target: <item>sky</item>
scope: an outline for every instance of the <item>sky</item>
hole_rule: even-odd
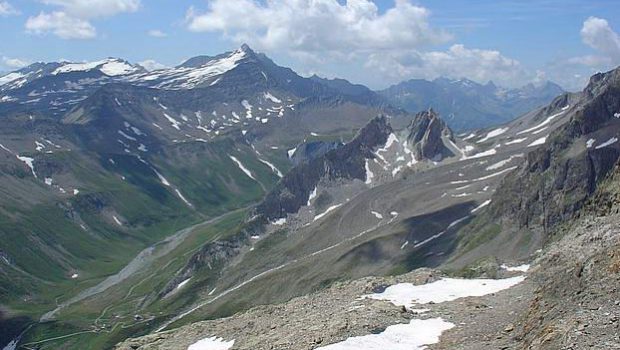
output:
[[[119,57],[152,69],[176,65],[188,58],[199,55],[213,55],[232,50],[246,43],[255,50],[266,54],[279,64],[290,67],[303,76],[314,74],[329,78],[340,77],[378,90],[407,79],[466,78],[482,83],[492,80],[500,86],[513,87],[552,80],[568,90],[580,90],[592,74],[620,66],[620,7],[614,0],[342,0],[0,0],[0,71],[10,71],[37,61],[90,61],[110,57]]]

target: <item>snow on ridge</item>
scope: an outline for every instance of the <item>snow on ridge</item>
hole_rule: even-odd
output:
[[[398,324],[389,326],[381,333],[347,338],[345,341],[317,348],[316,350],[383,350],[387,349],[392,350],[424,350],[429,345],[438,343],[441,334],[445,331],[455,327],[454,323],[446,322],[441,318],[424,319],[413,319],[407,324]]]
[[[593,146],[596,141],[595,139],[591,138],[588,141],[587,139],[586,146],[587,148],[591,148]]]
[[[552,121],[552,120],[565,113],[569,106],[565,106],[565,108],[561,108],[561,112],[555,114],[548,117],[542,122],[538,124],[533,127],[521,131],[516,134],[519,135],[533,131],[544,127]]]
[[[510,129],[507,127],[505,128],[501,128],[495,129],[487,133],[487,135],[483,138],[477,141],[477,143],[482,143],[488,140],[501,135]]]
[[[212,60],[199,67],[179,67],[154,71],[138,76],[133,80],[145,82],[157,80],[163,81],[155,87],[166,89],[191,89],[209,81],[209,79],[219,76],[237,67],[247,54],[242,50],[236,50],[226,57]],[[210,84],[214,85],[220,80],[218,78]]]
[[[229,158],[236,164],[238,168],[244,172],[247,176],[256,181],[256,179],[250,171],[235,157],[231,155],[229,155]]]
[[[0,86],[4,85],[22,78],[27,77],[23,74],[18,72],[14,72],[1,76],[0,77]]]
[[[595,149],[600,149],[611,145],[617,142],[618,140],[618,138],[616,137],[612,137],[612,138],[601,144],[595,147]]]
[[[231,349],[236,340],[226,341],[222,338],[214,337],[206,338],[202,339],[193,344],[189,346],[187,350],[227,350]]]

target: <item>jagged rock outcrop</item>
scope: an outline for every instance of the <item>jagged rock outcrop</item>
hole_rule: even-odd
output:
[[[589,84],[581,94],[578,104],[571,108],[570,122],[549,135],[545,144],[527,155],[526,160],[518,169],[506,177],[494,197],[489,210],[495,218],[501,217],[509,221],[515,221],[518,227],[532,229],[541,228],[545,232],[576,215],[585,202],[595,191],[598,183],[604,179],[616,163],[620,156],[617,138],[620,126],[620,69],[593,76]]]
[[[316,158],[293,169],[285,176],[257,207],[257,213],[271,220],[284,217],[288,213],[296,213],[301,207],[307,203],[309,196],[321,179],[333,180],[340,179],[353,179],[366,180],[365,160],[374,158],[373,150],[379,146],[385,144],[392,130],[385,116],[380,116],[369,122],[352,141],[341,147],[328,152],[323,156]]]
[[[435,161],[441,161],[442,159],[455,155],[443,144],[443,138],[447,138],[454,141],[453,133],[446,124],[433,109],[418,113],[408,128],[409,132],[408,141],[414,148],[416,159],[427,159]]]

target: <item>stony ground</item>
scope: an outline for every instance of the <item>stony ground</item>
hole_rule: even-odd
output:
[[[380,291],[389,285],[404,282],[419,284],[431,282],[440,277],[436,271],[421,269],[401,276],[388,278],[369,278],[338,284],[324,291],[295,299],[280,305],[264,306],[224,319],[197,323],[175,330],[126,341],[118,349],[186,349],[191,344],[206,337],[217,336],[228,340],[235,339],[234,349],[310,349],[344,340],[348,337],[380,332],[388,326],[399,323],[408,323],[411,318],[428,318],[441,317],[457,326],[444,334],[444,342],[434,349],[475,349],[476,347],[453,347],[465,338],[477,341],[482,339],[489,344],[511,344],[511,335],[516,326],[512,323],[514,318],[513,309],[523,309],[527,304],[527,299],[522,296],[531,293],[531,285],[526,282],[512,289],[483,297],[471,297],[445,303],[420,306],[432,310],[421,315],[384,301],[360,299],[361,295]]]

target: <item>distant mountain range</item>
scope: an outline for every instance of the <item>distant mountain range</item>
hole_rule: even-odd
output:
[[[414,113],[431,107],[435,109],[442,115],[449,126],[456,131],[470,130],[503,124],[535,108],[543,106],[565,91],[559,86],[551,82],[547,82],[537,85],[531,84],[515,89],[507,89],[496,86],[492,81],[483,85],[467,79],[456,80],[445,78],[438,78],[432,81],[417,79],[403,82],[378,92],[392,104]]]

